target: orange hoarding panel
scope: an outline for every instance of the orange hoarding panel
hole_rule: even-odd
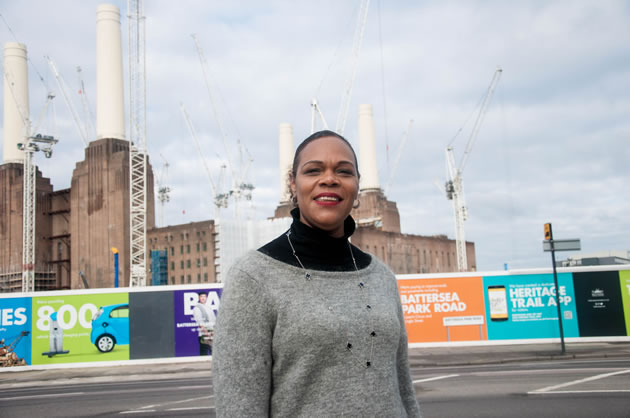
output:
[[[404,314],[409,343],[460,341],[475,341],[487,339],[483,293],[483,283],[481,277],[462,277],[458,278],[406,279],[397,280]]]

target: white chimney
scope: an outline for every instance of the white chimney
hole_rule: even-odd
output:
[[[288,123],[281,123],[279,126],[279,156],[281,203],[289,202],[290,196],[288,181],[288,174],[291,170],[294,151],[294,146],[292,126]]]
[[[100,4],[97,9],[97,131],[97,139],[110,138],[125,139],[125,123],[124,100],[122,48],[120,14],[118,7],[110,4]]]
[[[378,178],[378,170],[376,152],[376,146],[374,128],[372,104],[359,104],[358,132],[360,143],[360,150],[359,148],[360,158],[359,169],[361,174],[360,183],[360,190],[376,189],[380,189]]]
[[[23,143],[29,132],[28,120],[30,116],[29,109],[27,60],[26,46],[20,43],[10,42],[4,44],[4,126],[3,163],[16,162],[23,162],[25,153],[17,148],[17,143]]]

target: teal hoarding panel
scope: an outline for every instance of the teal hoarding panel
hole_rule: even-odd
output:
[[[549,338],[559,338],[560,334],[555,299],[553,274],[534,274],[532,275],[519,275],[489,276],[483,277],[488,336],[490,340]],[[559,273],[558,278],[560,293],[560,303],[565,337],[579,337],[572,273]]]
[[[10,347],[10,351],[16,354],[18,358],[17,362],[12,361],[7,363],[16,366],[21,365],[22,358],[27,365],[31,364],[31,297],[19,297],[17,298],[10,298],[0,299],[0,340],[5,340],[0,346]]]

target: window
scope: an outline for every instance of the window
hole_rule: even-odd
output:
[[[186,247],[186,253],[188,253],[189,255],[190,251],[190,244],[187,244]]]
[[[171,256],[174,256],[174,247],[170,247],[170,250]]]
[[[202,243],[202,248],[204,252],[207,251],[207,243],[205,242]]]
[[[191,282],[191,276],[189,273],[187,276],[187,283],[190,284]]]
[[[196,252],[199,253],[200,251],[200,243],[196,243]]]
[[[206,273],[208,272],[204,273],[204,282],[208,282],[208,273]]]
[[[196,261],[196,266],[199,267],[201,266],[201,261],[198,257]]]
[[[200,236],[200,231],[196,231],[196,235],[198,239]]]
[[[447,256],[448,264],[449,268],[451,265],[451,256],[450,258],[451,253],[447,252]]]
[[[171,270],[175,270],[175,263],[173,262],[171,262]]]
[[[191,268],[191,262],[189,258],[186,262],[186,266],[187,268]]]
[[[180,283],[183,284],[184,282],[184,275],[181,275],[180,278]]]
[[[207,259],[205,256],[203,259],[203,266],[206,267],[208,265],[207,260]]]
[[[201,280],[201,274],[199,273],[197,273],[197,282],[200,282]]]
[[[184,262],[182,259],[180,262],[180,269],[184,269]]]
[[[171,276],[171,284],[175,284],[175,277],[173,276]]]
[[[184,246],[182,245],[180,245],[180,254],[183,254],[184,252]]]

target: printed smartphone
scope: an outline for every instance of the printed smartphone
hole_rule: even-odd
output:
[[[488,297],[490,308],[490,319],[493,321],[504,321],[508,320],[508,307],[507,302],[506,291],[505,286],[501,285],[496,285],[494,286],[488,286]]]

